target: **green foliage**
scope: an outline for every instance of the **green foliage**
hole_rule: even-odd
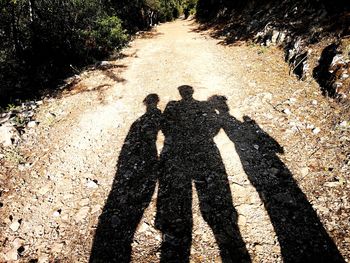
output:
[[[4,105],[18,98],[32,96],[49,86],[54,87],[57,80],[72,73],[72,68],[78,68],[108,55],[112,51],[120,49],[129,40],[129,35],[139,30],[145,30],[155,23],[169,21],[178,17],[186,7],[195,5],[196,0],[69,0],[65,1],[51,0],[0,0],[0,105]]]
[[[120,20],[110,8],[99,0],[73,0],[67,1],[45,0],[1,0],[0,6],[0,105],[11,101],[22,96],[34,95],[40,90],[49,86],[54,86],[54,81],[65,76],[70,73],[73,67],[79,67],[105,56],[110,52],[121,47],[127,41],[127,34],[122,27]]]
[[[183,12],[186,19],[189,15],[191,15],[195,14],[196,10],[197,0],[187,0],[183,2]]]
[[[93,48],[105,52],[109,52],[121,48],[125,44],[128,39],[128,36],[125,30],[123,29],[121,20],[116,16],[108,16],[97,21],[95,27],[90,31],[85,31],[85,34],[90,36],[89,42],[91,40],[94,44]]]

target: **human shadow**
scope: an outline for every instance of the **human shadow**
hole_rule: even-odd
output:
[[[119,156],[116,175],[109,195],[99,220],[94,239],[89,263],[98,262],[115,262],[122,263],[131,261],[131,246],[134,234],[145,210],[148,206],[156,186],[157,174],[158,157],[156,145],[156,140],[160,127],[161,111],[156,107],[159,100],[158,95],[154,94],[150,94],[145,98],[144,103],[146,106],[146,113],[133,123],[125,140]]]
[[[247,175],[250,182],[256,189],[266,209],[277,236],[280,245],[283,262],[291,263],[306,262],[345,262],[333,241],[328,234],[308,200],[306,196],[299,187],[292,174],[287,167],[280,159],[276,153],[284,153],[284,149],[253,120],[245,115],[242,122],[229,114],[229,110],[224,96],[213,96],[209,100],[212,106],[219,112],[221,125],[227,135],[235,145],[236,150],[241,160],[244,170]]]
[[[213,139],[220,129],[220,125],[217,114],[208,102],[198,101],[193,98],[193,88],[185,85],[178,88],[182,97],[181,101],[173,101],[169,102],[163,114],[161,128],[165,138],[164,146],[160,158],[160,171],[157,204],[157,213],[155,223],[156,227],[163,232],[163,238],[161,248],[161,257],[160,262],[179,262],[184,263],[189,261],[192,237],[191,237],[193,221],[192,216],[192,182],[194,183],[198,196],[201,214],[212,230],[219,248],[221,257],[223,262],[251,262],[237,225],[237,213],[232,203],[232,197],[226,172],[222,159]]]

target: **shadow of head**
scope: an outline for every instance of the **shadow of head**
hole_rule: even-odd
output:
[[[147,95],[145,99],[144,98],[143,102],[146,107],[148,109],[146,110],[151,109],[157,108],[157,104],[158,104],[160,100],[158,95],[154,93]]]
[[[212,95],[208,100],[208,101],[215,110],[219,111],[219,113],[228,113],[229,111],[229,107],[227,104],[227,98],[226,96],[218,95]]]
[[[193,87],[192,87],[188,85],[182,85],[178,87],[179,92],[183,100],[192,100],[193,98],[193,94],[194,92]]]

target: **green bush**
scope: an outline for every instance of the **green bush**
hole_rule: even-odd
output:
[[[128,40],[128,35],[140,30],[148,29],[151,23],[170,21],[179,16],[182,12],[184,4],[195,0],[70,0],[66,1],[54,0],[0,0],[0,105],[13,102],[19,99],[27,99],[34,96],[44,89],[56,87],[58,79],[62,79],[73,73],[72,68],[78,68],[102,59],[112,51],[120,49]]]
[[[120,49],[128,40],[128,36],[126,32],[122,26],[122,21],[116,16],[111,16],[100,19],[96,21],[95,28],[89,32],[90,31],[86,32],[90,37],[95,44],[95,48],[103,53],[107,53],[111,51]]]

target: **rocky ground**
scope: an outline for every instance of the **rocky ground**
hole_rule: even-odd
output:
[[[232,203],[238,215],[236,222],[252,262],[301,262],[301,257],[314,259],[317,253],[324,255],[325,262],[341,262],[350,260],[349,184],[350,176],[349,136],[350,124],[349,104],[337,102],[323,96],[318,84],[312,79],[301,82],[292,74],[284,60],[283,51],[274,46],[268,47],[242,42],[231,46],[219,44],[220,40],[211,38],[210,32],[197,30],[199,26],[193,21],[179,20],[159,26],[152,32],[138,36],[122,53],[119,59],[103,62],[70,80],[59,95],[9,109],[10,113],[2,114],[0,121],[0,212],[0,262],[88,262],[91,252],[100,214],[108,212],[105,203],[111,191],[112,184],[120,179],[116,170],[120,154],[131,126],[146,111],[143,101],[148,94],[157,93],[160,99],[158,106],[163,112],[169,101],[181,99],[177,87],[181,85],[192,85],[195,100],[204,101],[214,95],[226,96],[229,112],[218,118],[224,123],[214,139],[224,165],[232,196]],[[161,256],[162,232],[155,227],[158,193],[160,188],[156,187],[133,236],[131,257],[133,262],[158,262]],[[218,237],[201,215],[197,190],[193,184],[191,262],[221,262],[220,249],[215,241]],[[157,150],[161,153],[165,137],[161,132],[157,139]],[[214,218],[221,219],[221,212],[213,209]],[[120,215],[114,214],[114,221],[120,221]],[[221,193],[216,193],[219,201]]]

